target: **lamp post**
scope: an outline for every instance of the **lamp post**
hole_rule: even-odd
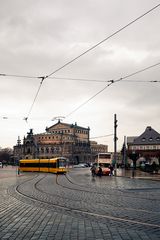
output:
[[[131,155],[130,153],[130,158],[131,158],[133,162],[132,171],[132,177],[134,178],[135,175],[136,163],[137,160],[139,155],[134,151],[133,150]]]
[[[114,174],[116,177],[117,173],[117,139],[118,141],[117,134],[117,125],[118,127],[117,122],[116,114],[114,114],[114,157],[115,167]]]
[[[134,169],[135,171],[134,167],[135,169],[134,164],[134,159],[133,161],[135,153],[133,150],[132,155],[132,164],[133,162],[132,171],[132,178],[134,178],[135,174],[135,172]]]

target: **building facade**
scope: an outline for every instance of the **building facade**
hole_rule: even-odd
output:
[[[92,148],[90,142],[90,127],[86,128],[78,126],[77,123],[71,124],[64,123],[59,120],[56,124],[46,128],[46,132],[38,134],[34,134],[32,129],[28,132],[26,137],[24,137],[22,145],[20,139],[18,138],[17,144],[14,148],[14,157],[17,162],[20,159],[24,159],[29,158],[27,159],[38,158],[51,158],[59,156],[63,156],[69,159],[71,163],[77,164],[81,162],[92,162],[93,158]]]
[[[100,144],[99,144],[95,141],[90,141],[90,143],[91,151],[92,155],[96,155],[98,153],[107,153],[108,151],[108,145]]]
[[[128,156],[132,154],[135,154],[137,157],[137,163],[145,162],[151,164],[154,162],[157,164],[160,164],[160,134],[156,131],[150,126],[148,126],[145,130],[140,136],[135,137],[127,137],[127,150]]]

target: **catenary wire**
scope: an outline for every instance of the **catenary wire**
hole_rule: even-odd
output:
[[[159,62],[155,64],[154,64],[140,70],[133,73],[127,75],[122,78],[121,78],[117,80],[107,80],[105,81],[104,79],[104,82],[110,82],[110,83],[94,95],[86,101],[83,103],[78,107],[70,113],[68,115],[67,114],[65,118],[67,117],[76,111],[81,107],[86,104],[92,99],[102,92],[108,87],[112,84],[119,81],[123,80],[129,77],[133,76],[137,74],[145,71],[155,67],[159,65],[160,65],[160,62]],[[28,114],[27,117],[24,117],[23,120],[28,121],[28,118],[30,114],[33,107],[34,103],[35,102],[41,87],[44,80],[43,76],[41,79],[41,81],[39,87],[33,102]],[[128,80],[123,81],[126,82],[148,82],[155,83],[160,82],[159,80],[144,81]],[[2,116],[2,119],[6,120],[7,118],[8,120],[8,116]]]
[[[86,54],[100,45],[111,38],[125,29],[134,23],[142,18],[156,9],[160,6],[160,4],[158,4],[146,12],[130,22],[124,26],[107,37],[91,47],[85,51],[83,52],[79,55],[66,63],[49,74],[45,76],[39,77],[41,79],[40,86],[39,86],[33,101],[29,111],[26,118],[24,119],[28,120],[29,115],[30,115],[33,108],[35,102],[38,96],[38,94],[41,88],[42,84],[44,80],[44,79],[48,78],[57,72],[69,65],[78,59]],[[88,100],[87,101],[87,102],[89,101],[103,91],[113,83],[112,81],[111,83],[107,85],[104,89],[101,90]],[[80,107],[82,106],[87,103],[83,103]],[[80,108],[78,107],[76,110],[77,110]]]
[[[100,45],[111,38],[125,29],[134,23],[142,18],[156,9],[160,6],[160,4],[158,4],[146,12],[130,22],[124,26],[107,37],[101,41],[91,47],[85,51],[83,52],[79,55],[66,63],[49,74],[45,76],[41,77],[40,78],[44,80],[45,79],[51,76],[61,70],[75,61],[86,54]],[[27,117],[27,121],[30,114],[37,97],[39,92],[42,85],[42,81],[34,99],[28,114]],[[101,92],[111,85],[111,83],[110,83],[101,91],[100,91],[88,100],[87,102],[89,101],[96,96]],[[85,104],[80,105],[82,106]],[[77,111],[79,108],[78,106]]]
[[[133,73],[127,75],[123,77],[116,80],[109,80],[106,82],[110,82],[110,83],[106,85],[106,86],[91,97],[75,109],[67,115],[66,114],[65,118],[69,116],[75,112],[90,101],[91,100],[102,92],[112,84],[130,77],[135,75],[139,73],[141,73],[145,71],[155,67],[159,65],[160,65],[160,62],[159,62],[155,64],[154,64],[140,70]],[[28,114],[27,117],[24,117],[23,120],[28,121],[28,118],[30,114],[37,97],[41,87],[44,80],[43,76],[41,79],[41,80],[38,90],[35,97]],[[155,83],[160,82],[160,81],[156,80],[152,80],[154,81],[149,81]],[[8,119],[8,117],[6,116],[1,117],[4,119]],[[123,82],[130,81],[130,82],[133,80],[126,80]],[[134,79],[133,82],[136,82]],[[143,81],[145,82],[146,82],[148,81]],[[138,81],[141,82],[142,82],[142,81]]]
[[[105,135],[101,136],[97,136],[91,137],[89,138],[92,139],[102,138],[109,137],[115,135],[113,134],[114,133]],[[3,120],[7,120],[10,118],[6,116],[1,116],[0,118],[2,118]],[[31,128],[29,124],[28,121],[26,121],[27,125],[28,123],[30,130]],[[27,120],[25,119],[24,119],[22,120]]]
[[[60,77],[51,77],[53,79],[62,80],[77,81],[90,82],[93,83],[91,82],[105,83],[113,81],[111,80],[95,79],[80,78],[76,78]],[[144,82],[148,83],[152,82],[153,83],[160,82],[160,80],[127,80],[124,82]]]
[[[27,117],[26,117],[23,119],[27,122],[30,114],[34,105],[35,102],[38,96],[38,94],[42,86],[43,82],[45,78],[43,77],[42,76],[40,84],[37,91],[34,99],[28,113]]]
[[[114,36],[128,27],[148,14],[156,9],[160,6],[160,3],[158,4],[146,12],[130,22],[121,28],[110,35],[96,44],[91,47],[85,51],[83,52],[79,55],[63,65],[46,76],[45,77],[45,78],[49,77],[59,71],[72,63],[92,50],[96,48],[96,47],[100,45]]]
[[[71,115],[81,108],[81,107],[85,105],[91,100],[101,93],[102,92],[112,84],[115,82],[112,82],[107,85],[102,89],[92,96],[87,100],[81,104],[76,108],[68,114],[65,116],[65,118],[69,117]]]
[[[128,27],[145,16],[153,11],[159,7],[160,7],[160,3],[158,4],[141,15],[127,24],[116,31],[107,37],[91,47],[85,51],[80,54],[76,57],[66,63],[49,74],[45,76],[36,77],[37,78],[41,78],[42,79],[43,77],[43,80],[50,77],[51,76],[62,69],[78,59],[86,54],[100,45],[114,36]],[[36,78],[34,77],[28,76],[23,76],[25,77],[32,78]],[[11,75],[9,76],[20,77],[17,75]],[[5,74],[0,74],[1,76],[5,76]]]
[[[84,102],[81,104],[76,108],[75,109],[65,116],[65,118],[69,117],[71,115],[81,108],[81,107],[85,105],[91,100],[101,93],[110,86],[114,83],[116,83],[121,81],[125,79],[135,75],[143,72],[159,65],[160,65],[160,61],[159,63],[157,63],[142,69],[127,75],[116,80],[110,80],[110,83],[108,84],[103,88],[88,99]]]
[[[81,78],[77,78],[71,77],[73,78],[67,77],[58,77],[54,76],[56,77],[50,77],[50,79],[61,80],[74,81],[78,81],[89,82],[93,83],[91,82],[105,83],[109,82],[112,80],[97,79],[93,79]],[[140,82],[145,83],[156,83],[160,82],[160,80],[125,80],[125,82],[138,82],[142,83]],[[32,79],[34,78],[39,79],[39,77],[31,76],[18,75],[0,74],[0,76],[9,76],[21,78],[32,78]]]
[[[89,138],[92,139],[101,138],[113,136],[114,134],[113,133],[111,134],[101,136],[91,137]]]
[[[32,76],[24,75],[20,75],[16,74],[18,75],[12,74],[10,74],[0,73],[0,76],[3,77],[10,77],[23,78],[28,78],[32,79],[34,78],[38,78],[40,77]]]

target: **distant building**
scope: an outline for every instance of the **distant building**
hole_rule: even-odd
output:
[[[148,126],[143,133],[139,136],[137,136],[127,137],[127,149],[128,155],[131,154],[137,154],[138,158],[137,162],[143,162],[141,161],[147,162],[151,164],[155,161],[158,165],[160,162],[160,134],[156,131],[150,126]]]
[[[17,143],[14,147],[14,157],[15,161],[24,158],[24,159],[29,158],[27,159],[36,158],[51,158],[59,156],[63,156],[68,158],[71,162],[76,164],[82,162],[91,162],[93,158],[93,146],[90,142],[90,136],[89,138],[90,131],[90,127],[86,128],[78,126],[77,123],[73,124],[69,124],[59,121],[50,127],[47,127],[45,133],[34,134],[32,129],[28,132],[26,137],[24,137],[22,145],[19,137]],[[99,145],[95,142],[94,154],[99,150],[108,150],[108,146],[103,145]]]
[[[96,155],[98,153],[107,153],[108,151],[108,145],[100,144],[99,144],[95,141],[90,141],[91,152],[93,156],[95,154]]]
[[[14,156],[20,158],[52,158],[58,156],[64,156],[68,158],[72,161],[77,163],[85,161],[90,161],[91,154],[90,150],[89,133],[90,129],[88,128],[81,127],[76,124],[70,124],[59,122],[48,128],[46,128],[46,132],[34,135],[32,129],[27,133],[27,137],[24,137],[23,144],[20,144],[20,140],[18,140],[17,144],[14,148]]]

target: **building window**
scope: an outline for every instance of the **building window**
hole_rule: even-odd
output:
[[[131,150],[136,150],[136,146],[131,146]]]
[[[151,137],[150,136],[149,141],[153,141],[153,138]]]
[[[149,145],[149,149],[152,150],[153,148],[152,144],[150,147]]]
[[[146,140],[146,138],[143,137],[142,140],[144,143]]]
[[[49,149],[50,148],[46,147],[46,153],[49,153]]]

